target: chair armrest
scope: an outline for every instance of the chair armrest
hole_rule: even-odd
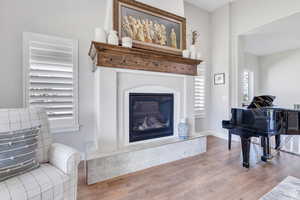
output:
[[[81,158],[80,153],[76,150],[68,146],[61,144],[57,143],[53,143],[50,148],[49,151],[49,161],[52,165],[61,170],[65,173],[68,174],[72,174],[75,172],[77,172],[79,161],[80,163]]]

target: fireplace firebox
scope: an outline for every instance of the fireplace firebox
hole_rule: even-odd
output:
[[[173,136],[174,100],[174,95],[165,93],[130,93],[129,98],[129,142],[134,142],[162,137]]]

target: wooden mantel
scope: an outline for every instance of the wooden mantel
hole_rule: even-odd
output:
[[[201,63],[201,60],[196,60],[184,58],[183,57],[157,51],[148,50],[135,48],[127,48],[119,46],[96,42],[93,41],[90,48],[89,55],[93,61],[95,66],[102,66],[107,67],[128,69],[161,72],[180,74],[189,75],[197,75],[197,65]]]

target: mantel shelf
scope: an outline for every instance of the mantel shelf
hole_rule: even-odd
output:
[[[190,75],[194,76],[197,75],[197,66],[203,61],[199,60],[190,59],[175,55],[161,52],[157,51],[141,49],[137,48],[127,48],[119,46],[96,42],[92,41],[90,49],[89,54],[95,66],[104,67],[121,68],[125,69],[142,70],[160,72]]]

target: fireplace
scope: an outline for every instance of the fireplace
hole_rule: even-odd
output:
[[[171,136],[173,135],[174,101],[174,95],[166,93],[130,93],[129,98],[129,142],[134,142],[164,137]]]

